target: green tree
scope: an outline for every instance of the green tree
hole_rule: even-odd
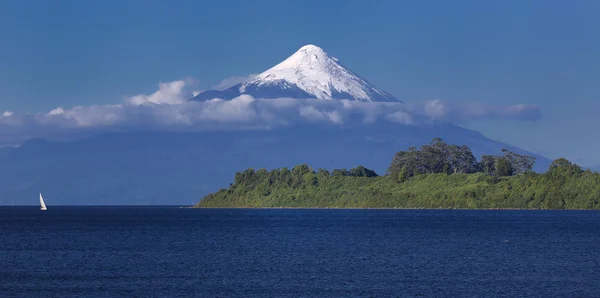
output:
[[[347,170],[345,169],[334,169],[332,172],[332,176],[335,177],[339,177],[350,176]]]
[[[445,165],[444,163],[443,173],[446,174],[451,174],[451,170],[449,169],[451,169],[450,165],[446,163]]]
[[[361,177],[376,177],[378,176],[375,171],[371,170],[366,168],[361,165],[358,166],[350,170],[349,173],[350,176]]]
[[[397,181],[401,183],[405,181],[409,178],[407,175],[406,167],[403,167],[398,174],[398,178]]]
[[[572,163],[564,158],[559,158],[554,160],[551,164],[549,168],[548,173],[554,175],[565,175],[569,176],[581,174],[584,172],[580,166]]]
[[[496,159],[494,156],[490,155],[482,155],[480,162],[478,164],[478,170],[489,175],[494,175],[495,171],[495,167]]]
[[[521,155],[503,148],[501,151],[503,155],[509,162],[513,170],[513,174],[516,175],[521,174],[532,171],[534,165],[537,158],[531,156]]]
[[[469,147],[464,145],[460,146],[452,145],[449,153],[448,157],[453,173],[473,173],[477,172],[478,166],[477,161]]]
[[[509,160],[505,159],[507,158],[496,158],[495,167],[495,176],[501,177],[504,176],[512,176],[513,174],[513,169]]]
[[[330,172],[328,170],[320,168],[319,170],[318,168],[317,175],[320,177],[326,177],[331,176]]]

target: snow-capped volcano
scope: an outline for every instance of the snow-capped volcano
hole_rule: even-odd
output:
[[[243,94],[247,94],[257,98],[276,98],[285,97],[306,99],[313,98],[325,100],[346,99],[360,101],[372,101],[401,102],[391,95],[370,85],[367,81],[345,67],[334,57],[329,56],[323,49],[314,45],[305,45],[285,60],[244,83],[238,84],[223,91],[211,90],[199,94],[191,99],[202,101],[216,98],[231,99]]]

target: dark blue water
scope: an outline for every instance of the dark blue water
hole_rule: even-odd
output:
[[[479,296],[600,297],[600,212],[546,211],[323,210],[280,210],[185,209],[166,207],[51,207],[44,213],[37,207],[0,207],[0,295],[25,297],[84,296],[104,297],[245,296],[273,297],[400,296],[434,297]]]

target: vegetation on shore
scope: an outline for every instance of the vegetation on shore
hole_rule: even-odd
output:
[[[396,153],[385,175],[381,177],[371,170],[360,166],[353,169],[337,169],[330,172],[324,169],[313,170],[307,165],[299,165],[291,169],[283,168],[270,171],[249,169],[236,173],[234,182],[227,188],[206,196],[194,207],[245,207],[378,208],[446,208],[493,209],[600,209],[600,173],[585,170],[563,158],[555,160],[546,173],[539,174],[531,171],[536,159],[505,150],[499,156],[483,155],[478,162],[468,147],[446,144],[442,139],[434,139],[430,144]]]

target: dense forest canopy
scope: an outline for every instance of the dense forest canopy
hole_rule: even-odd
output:
[[[445,143],[442,139],[436,138],[429,144],[423,145],[420,150],[415,147],[411,147],[408,151],[401,151],[396,153],[387,171],[386,175],[396,177],[400,180],[404,180],[410,177],[421,174],[444,173],[449,174],[454,173],[469,173],[483,172],[493,176],[510,176],[524,173],[532,171],[535,161],[535,157],[521,155],[502,148],[502,155],[497,156],[487,155],[483,155],[478,163],[469,147],[450,144]]]
[[[296,166],[292,169],[284,168],[269,171],[249,169],[236,173],[234,181],[228,189],[223,189],[202,199],[195,207],[343,207],[432,208],[508,208],[531,209],[598,209],[600,198],[600,174],[585,170],[563,158],[554,161],[546,173],[539,174],[532,171],[535,161],[534,157],[522,155],[503,149],[500,155],[483,155],[478,161],[473,155],[469,147],[444,143],[442,139],[437,138],[418,149],[413,147],[395,154],[384,176],[380,176],[372,170],[360,165],[353,169],[315,170],[305,164]]]

